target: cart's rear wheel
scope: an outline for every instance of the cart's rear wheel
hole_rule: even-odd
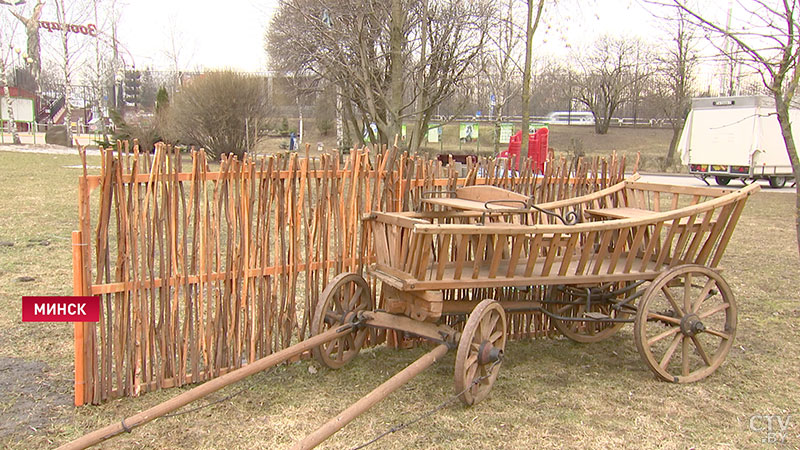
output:
[[[479,303],[471,313],[460,338],[456,357],[455,370],[455,389],[461,401],[467,405],[472,405],[481,401],[487,396],[498,375],[506,342],[506,321],[505,312],[498,302],[490,299],[486,299]]]
[[[570,289],[574,293],[566,292],[562,293],[565,303],[555,303],[552,310],[555,314],[566,317],[585,318],[586,320],[569,321],[550,318],[558,331],[571,340],[582,343],[592,343],[599,342],[614,335],[624,326],[626,322],[618,322],[604,321],[603,318],[614,319],[627,319],[631,313],[622,309],[614,309],[612,303],[596,298],[590,302],[589,312],[586,306],[586,293],[581,296],[574,295],[581,292],[577,289]],[[602,294],[593,293],[598,296]]]
[[[715,180],[718,185],[721,186],[727,186],[730,182],[731,181],[731,177],[725,176],[721,176],[717,175],[719,176],[715,176]]]
[[[343,273],[338,275],[326,286],[321,295],[311,325],[311,334],[315,335],[351,322],[360,311],[373,310],[369,285],[358,273]],[[316,347],[312,351],[313,356],[321,363],[331,368],[336,369],[343,366],[357,355],[367,336],[368,330],[364,328],[360,328],[344,336]]]
[[[714,372],[722,363],[732,346],[737,324],[737,307],[730,287],[718,272],[707,267],[698,265],[683,265],[667,270],[656,278],[647,289],[639,305],[634,326],[634,339],[641,356],[655,374],[662,380],[679,383],[687,383],[702,379]]]

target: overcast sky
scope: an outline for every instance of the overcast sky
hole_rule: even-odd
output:
[[[228,67],[246,71],[262,71],[267,69],[264,48],[264,33],[277,4],[277,0],[257,1],[253,0],[200,1],[192,0],[130,0],[122,9],[119,40],[127,46],[138,67],[168,68],[170,64],[166,55],[171,45],[171,32],[181,43],[180,62],[184,69]],[[558,10],[546,10],[546,18],[536,37],[541,52],[565,57],[570,47],[579,47],[591,41],[591,37],[606,33],[631,36],[639,35],[647,37],[652,34],[655,21],[635,0],[569,0],[560,2]]]
[[[277,0],[258,1],[254,0],[199,1],[193,0],[130,0],[122,9],[119,40],[127,46],[138,67],[168,68],[171,64],[167,55],[173,33],[181,45],[180,61],[183,69],[206,68],[231,68],[247,71],[266,71],[266,58],[263,44],[265,30],[274,9],[277,5]]]

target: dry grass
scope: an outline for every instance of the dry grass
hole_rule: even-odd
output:
[[[793,223],[793,196],[765,191],[750,200],[721,265],[741,307],[736,345],[721,369],[708,379],[688,386],[657,382],[637,354],[629,327],[602,344],[582,345],[563,340],[541,340],[510,343],[499,378],[488,400],[470,409],[453,402],[426,420],[381,440],[373,448],[490,448],[737,448],[772,447],[761,442],[767,434],[749,429],[751,415],[793,413],[785,448],[800,447],[800,387],[797,382],[800,369],[800,272]],[[0,446],[21,449],[55,446],[166,400],[181,391],[173,389],[115,401],[96,407],[71,408],[72,336],[71,324],[21,324],[20,297],[27,294],[60,295],[71,293],[70,231],[77,226],[76,198],[78,170],[63,167],[78,163],[78,157],[0,153],[0,212],[0,241],[15,243],[0,249],[0,359],[16,364],[0,365]],[[218,392],[198,405],[242,391],[232,398],[195,412],[155,421],[106,443],[104,448],[286,448],[424,353],[425,349],[402,350],[368,349],[341,371],[330,371],[309,360],[275,369]],[[453,394],[453,352],[326,442],[323,448],[350,448],[439,404]],[[15,281],[21,276],[34,276],[34,282]]]

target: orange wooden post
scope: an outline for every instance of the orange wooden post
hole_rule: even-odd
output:
[[[85,363],[84,334],[85,324],[81,322],[74,322],[74,352],[75,378],[74,401],[75,406],[80,406],[85,404]],[[73,231],[72,237],[73,271],[73,294],[77,296],[84,295],[84,277],[82,250],[82,233],[79,231]]]

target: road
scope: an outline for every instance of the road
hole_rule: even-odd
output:
[[[642,174],[642,181],[657,183],[670,184],[694,187],[702,187],[707,185],[703,181],[696,177],[686,174]],[[788,182],[784,188],[776,189],[770,188],[767,180],[760,180],[756,181],[762,186],[762,192],[795,193],[795,188],[791,186],[794,183]],[[733,179],[726,188],[737,188],[742,186],[741,182]],[[713,178],[708,180],[712,187],[719,187],[714,182]]]

